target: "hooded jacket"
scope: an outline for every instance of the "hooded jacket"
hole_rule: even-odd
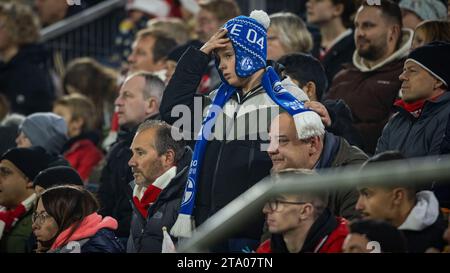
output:
[[[412,253],[424,253],[427,249],[432,247],[437,249],[442,250],[446,244],[442,237],[447,226],[447,224],[440,213],[439,203],[432,191],[421,191],[416,194],[417,202],[402,225],[401,224],[397,229],[402,230],[407,240],[408,247],[408,251]]]
[[[124,251],[119,241],[114,235],[113,230],[117,229],[117,221],[109,216],[104,218],[96,213],[92,213],[84,218],[78,228],[71,234],[72,226],[61,232],[57,237],[51,248],[48,252],[53,253],[119,253]]]
[[[412,37],[412,31],[405,29],[403,32],[401,45],[399,49],[386,59],[373,67],[369,67],[365,64],[365,60],[355,51],[353,55],[353,65],[345,65],[343,70],[337,74],[326,96],[327,99],[343,99],[351,109],[354,120],[353,124],[362,137],[364,142],[363,150],[370,154],[374,153],[377,141],[381,134],[383,128],[393,111],[393,103],[398,94],[401,84],[398,78],[403,69],[403,64],[410,48]]]
[[[223,107],[223,112],[217,119],[213,134],[216,138],[207,143],[202,167],[199,178],[197,189],[196,205],[194,209],[195,223],[199,225],[230,202],[269,174],[272,164],[267,152],[261,148],[265,142],[260,136],[267,133],[271,118],[271,111],[278,111],[278,107],[270,98],[261,86],[257,86],[244,96],[238,91]],[[177,66],[174,74],[164,92],[160,108],[162,119],[168,123],[178,127],[178,117],[171,114],[172,109],[180,105],[189,107],[190,111],[193,115],[190,120],[192,128],[200,128],[201,122],[203,118],[200,110],[200,115],[195,116],[199,109],[194,107],[196,89],[209,62],[209,56],[197,49],[191,47],[184,53]],[[247,227],[229,238],[246,238],[260,240],[264,220],[262,212],[251,219]],[[281,84],[300,100],[308,100],[305,93],[288,80]],[[203,101],[203,110],[208,106],[215,94],[214,90],[209,96],[203,96],[198,100]],[[256,114],[262,109],[269,109],[266,117]],[[235,126],[239,124],[244,126]]]
[[[342,253],[342,246],[345,239],[349,232],[347,219],[333,216],[327,208],[313,224],[308,231],[305,241],[302,248],[299,253]],[[289,253],[282,235],[278,234],[273,234],[271,238],[263,242],[256,251],[258,253]]]
[[[176,221],[183,196],[192,154],[192,150],[188,147],[186,147],[184,155],[177,164],[177,171],[175,175],[161,192],[156,200],[148,209],[148,215],[145,220],[133,203],[133,212],[130,235],[127,246],[127,253],[145,252],[146,253],[161,253],[162,249],[163,235],[162,227],[166,227],[169,231]],[[176,238],[171,237],[173,241],[176,242]]]

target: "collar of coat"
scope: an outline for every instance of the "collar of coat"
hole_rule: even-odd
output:
[[[441,97],[445,94],[445,92],[428,99],[420,100],[412,103],[408,103],[402,100],[403,99],[398,99],[394,104],[394,105],[403,109],[411,114],[414,118],[418,118],[421,114],[427,101],[432,102],[438,102]]]

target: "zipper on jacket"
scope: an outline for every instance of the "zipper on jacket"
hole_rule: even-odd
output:
[[[223,149],[225,145],[227,140],[226,140],[229,133],[229,130],[225,130],[225,138],[221,143],[218,155],[218,159],[215,168],[213,175],[211,187],[211,194],[210,192],[211,199],[210,206],[208,214],[208,217],[210,217],[212,212],[215,207],[214,193],[216,181],[217,181],[217,175],[220,164]],[[240,104],[237,106],[233,115],[233,122],[231,127],[234,127],[237,118],[237,114],[240,107]],[[240,100],[240,97],[238,93],[236,93],[238,96],[238,100]]]

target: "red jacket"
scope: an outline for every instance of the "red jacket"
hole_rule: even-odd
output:
[[[93,168],[101,161],[103,157],[103,153],[97,148],[91,140],[87,139],[82,139],[73,143],[70,147],[64,154],[64,158],[69,161],[70,165],[77,170],[83,180],[83,181],[87,181],[90,175]]]
[[[336,217],[337,223],[338,221],[338,226],[327,236],[323,237],[323,238],[316,247],[315,253],[341,253],[343,244],[344,241],[349,232],[348,225],[348,221],[345,219],[340,217]],[[272,253],[271,246],[271,241],[272,240],[268,239],[261,244],[256,251],[256,253]]]

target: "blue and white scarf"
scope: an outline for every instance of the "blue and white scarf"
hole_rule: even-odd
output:
[[[195,146],[184,194],[179,213],[178,218],[171,230],[171,234],[176,237],[183,237],[187,238],[191,237],[195,226],[192,215],[194,210],[196,192],[205,152],[207,141],[211,140],[212,130],[217,118],[221,113],[224,106],[231,96],[236,93],[236,88],[226,83],[222,83],[217,92],[212,104],[209,108],[206,116],[203,121]],[[271,99],[278,105],[294,117],[296,125],[300,124],[302,128],[297,128],[297,131],[310,131],[318,128],[323,128],[320,118],[316,113],[304,107],[304,103],[298,100],[283,87],[278,76],[272,67],[268,66],[261,80],[264,89]]]

